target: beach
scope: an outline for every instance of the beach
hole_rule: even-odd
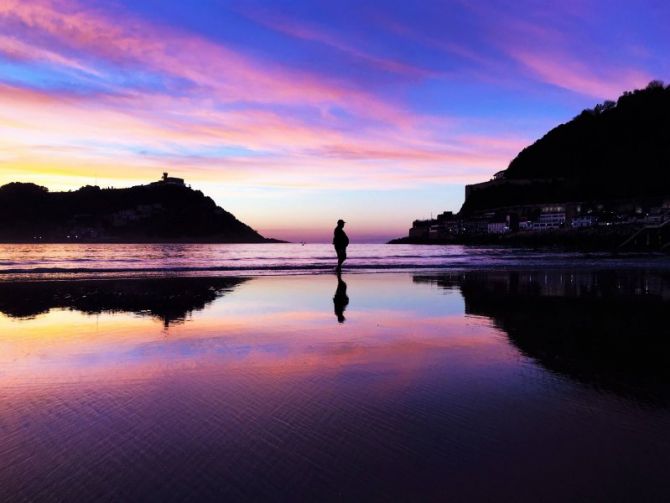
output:
[[[305,269],[250,274],[246,268],[231,275],[219,271],[154,274],[87,273],[75,278],[62,272],[10,274],[0,285],[0,454],[0,486],[7,501],[36,500],[310,500],[527,500],[656,501],[670,489],[665,468],[670,464],[670,410],[667,314],[670,303],[670,268],[637,260],[626,267],[555,262],[555,267],[511,266],[369,270],[346,270],[342,276]]]
[[[670,1],[611,2],[375,1],[0,0],[0,503],[196,502],[649,503],[670,501],[670,84]]]

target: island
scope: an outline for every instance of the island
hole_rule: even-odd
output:
[[[41,242],[46,243],[86,242],[158,243],[163,242],[200,243],[267,243],[280,241],[266,238],[219,206],[210,198],[186,185],[183,179],[170,176],[166,172],[161,179],[153,183],[125,188],[101,188],[97,186],[85,186],[75,191],[51,192],[46,188],[32,183],[10,183],[0,187],[0,242],[9,243]]]
[[[493,175],[492,180],[465,186],[465,201],[457,213],[445,211],[433,219],[414,221],[408,235],[390,243],[418,243],[507,244],[517,246],[557,245],[572,248],[598,248],[670,250],[670,87],[653,80],[645,89],[626,92],[615,101],[608,101],[583,111],[570,121],[553,129],[540,139],[520,152],[510,163],[508,168]]]

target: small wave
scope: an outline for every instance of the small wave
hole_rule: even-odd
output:
[[[4,269],[0,270],[0,275],[35,274],[65,273],[70,274],[93,273],[163,273],[237,271],[252,271],[275,270],[283,271],[302,270],[310,271],[317,270],[333,270],[334,266],[330,264],[291,265],[287,264],[256,265],[245,266],[209,266],[197,267],[187,266],[132,268],[74,268],[52,267],[22,268]],[[443,267],[445,265],[411,263],[387,264],[382,263],[365,265],[359,264],[348,265],[345,269],[415,269]]]
[[[223,273],[235,274],[254,273],[262,274],[275,273],[283,274],[300,273],[326,273],[335,270],[331,261],[327,263],[299,264],[275,263],[240,265],[143,267],[133,268],[109,267],[54,267],[14,268],[0,269],[0,280],[12,280],[23,277],[42,276],[60,277],[62,276],[75,277],[87,275],[105,275],[138,277],[160,275],[183,275]],[[345,265],[344,272],[435,270],[515,269],[513,270],[527,270],[532,268],[559,269],[579,267],[604,269],[610,267],[645,268],[650,267],[670,269],[670,263],[666,260],[657,262],[652,260],[619,260],[603,261],[599,259],[591,260],[546,260],[540,259],[519,261],[520,260],[493,260],[483,263],[479,260],[470,261],[430,262],[407,261],[390,263],[386,262],[352,263]]]

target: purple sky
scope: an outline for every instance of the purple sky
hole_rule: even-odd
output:
[[[212,196],[219,204],[266,235],[291,240],[321,241],[329,239],[335,220],[343,217],[354,240],[377,241],[405,234],[413,219],[461,206],[464,184],[485,180],[508,164],[519,150],[580,111],[653,80],[670,78],[670,3],[659,1],[565,1],[560,2],[500,1],[219,1],[119,0],[115,1],[1,0],[0,5],[0,183],[19,180],[39,183],[55,190],[96,183],[103,186],[126,186],[156,180],[165,169]]]

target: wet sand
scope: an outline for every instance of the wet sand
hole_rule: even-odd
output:
[[[566,501],[663,501],[670,487],[666,472],[670,461],[670,388],[667,313],[670,306],[670,275],[664,271],[517,271],[459,271],[442,274],[395,273],[335,275],[13,283],[0,284],[0,485],[6,501],[115,499],[129,501],[277,500]]]

